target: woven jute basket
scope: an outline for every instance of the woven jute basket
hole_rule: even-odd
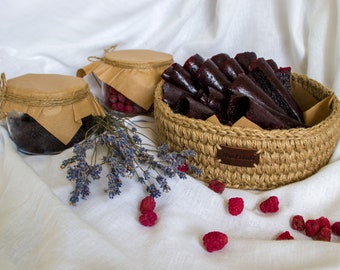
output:
[[[340,135],[340,102],[335,96],[330,106],[331,112],[326,118],[317,124],[307,128],[296,128],[284,130],[265,130],[250,128],[232,127],[201,120],[193,119],[173,112],[167,104],[162,101],[162,88],[163,82],[160,82],[155,93],[154,114],[156,126],[159,133],[159,143],[167,143],[170,149],[177,151],[189,148],[196,152],[196,156],[191,162],[202,170],[202,175],[196,177],[201,180],[208,182],[214,179],[224,182],[227,187],[242,189],[248,189],[267,190],[305,179],[313,174],[329,162]],[[312,96],[317,100],[321,100],[334,93],[318,82],[300,74],[292,73],[291,80],[291,89],[298,88]],[[235,165],[220,160],[227,157],[232,158],[240,158],[247,163],[254,162],[252,166],[239,164]]]

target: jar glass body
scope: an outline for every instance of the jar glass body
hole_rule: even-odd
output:
[[[29,115],[25,113],[14,111],[7,112],[6,123],[10,138],[14,141],[19,151],[26,154],[57,154],[71,147],[76,143],[80,142],[85,139],[86,132],[92,125],[92,121],[93,117],[89,116],[82,119],[83,124],[68,144],[64,144],[42,126],[33,118]]]

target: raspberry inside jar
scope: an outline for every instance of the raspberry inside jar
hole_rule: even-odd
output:
[[[132,116],[138,115],[139,114],[145,114],[149,113],[149,112],[136,104],[112,87],[110,85],[103,83],[103,88],[102,86],[104,101],[104,105],[108,108],[123,115]]]

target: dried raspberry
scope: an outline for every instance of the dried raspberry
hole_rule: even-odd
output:
[[[117,96],[119,101],[124,104],[126,100],[126,97],[120,93],[119,92]]]
[[[119,103],[112,103],[111,105],[111,109],[116,110],[118,109],[117,104]]]
[[[139,220],[140,223],[145,226],[153,226],[156,222],[158,218],[157,214],[155,212],[151,211],[145,211],[140,215]]]
[[[340,236],[340,222],[338,221],[339,222],[334,222],[331,227],[332,232],[336,235],[339,236]]]
[[[223,192],[225,188],[225,187],[224,183],[221,182],[217,180],[211,180],[208,186],[208,188],[209,188],[217,193],[223,193]]]
[[[182,172],[187,173],[188,169],[188,165],[185,163],[184,164],[177,167],[178,170]]]
[[[214,251],[221,250],[228,242],[228,236],[225,234],[221,232],[217,231],[213,231],[208,233],[203,236],[203,244],[208,252],[212,252]]]
[[[311,220],[307,220],[305,224],[305,231],[306,235],[310,237],[314,237],[319,231],[320,230],[320,226],[318,220],[314,220],[310,219]]]
[[[291,225],[292,229],[300,231],[303,231],[305,229],[305,225],[304,218],[300,215],[297,215],[293,216],[293,217],[291,221]]]
[[[327,227],[322,227],[318,233],[316,237],[316,240],[326,241],[330,241],[331,239],[331,229]]]
[[[116,103],[118,99],[117,100],[117,96],[112,95],[109,97],[109,101],[112,103]]]
[[[146,197],[141,201],[139,209],[140,209],[141,213],[143,213],[147,211],[152,211],[154,210],[156,206],[156,202],[154,198],[152,196],[148,196]]]
[[[131,106],[135,104],[129,99],[126,99],[125,101],[125,105],[131,105]]]
[[[125,108],[124,103],[119,102],[117,103],[116,104],[116,109],[117,111],[124,112]]]
[[[282,233],[275,239],[278,240],[292,240],[294,239],[293,235],[292,237],[289,231],[286,231]]]
[[[316,220],[320,223],[319,224],[320,229],[325,227],[330,229],[331,227],[331,225],[329,219],[323,216],[319,218]]]
[[[113,88],[111,87],[109,87],[107,92],[113,95],[117,95],[118,92]]]
[[[233,197],[235,198],[230,198],[228,201],[228,209],[230,214],[235,216],[240,215],[244,208],[244,202],[242,198],[238,197]]]
[[[134,109],[132,105],[125,105],[125,113],[129,114],[133,112]]]
[[[279,209],[279,201],[277,196],[271,196],[260,204],[260,210],[264,213],[270,213],[277,212]]]

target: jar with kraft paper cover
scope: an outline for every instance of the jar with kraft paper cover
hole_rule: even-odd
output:
[[[98,103],[90,91],[87,82],[81,78],[72,76],[53,74],[27,74],[7,80],[2,73],[1,84],[1,118],[6,120],[6,124],[10,137],[14,142],[20,152],[27,154],[56,154],[61,152],[79,142],[85,138],[86,132],[92,125],[93,116],[105,116],[105,112],[101,105]]]
[[[154,95],[156,87],[161,79],[161,74],[167,67],[173,63],[173,59],[172,55],[166,53],[150,50],[112,50],[105,50],[104,58],[93,57],[89,57],[89,60],[96,59],[92,63],[78,70],[77,76],[82,77],[92,73],[96,79],[98,79],[101,85],[101,93],[99,99],[103,105],[119,115],[126,116],[133,116],[141,114],[150,114],[153,110]]]

